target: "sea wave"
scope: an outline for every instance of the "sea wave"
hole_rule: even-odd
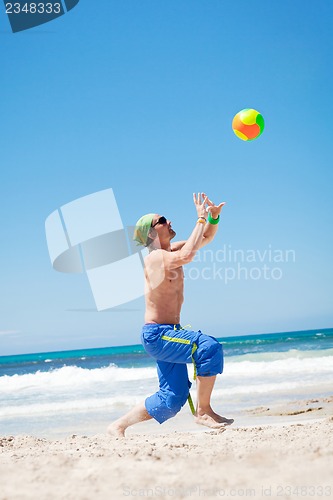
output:
[[[50,401],[46,401],[42,403],[35,403],[30,401],[23,405],[13,404],[6,407],[0,410],[0,418],[6,419],[12,417],[25,417],[35,415],[49,414],[70,413],[74,411],[81,411],[88,412],[94,410],[106,409],[110,411],[118,409],[123,410],[139,403],[142,399],[141,395],[132,396],[118,395],[117,397],[109,398],[97,398],[91,397],[83,398],[73,398],[67,401],[60,401],[56,402]]]
[[[286,375],[286,376],[295,374],[296,375],[304,373],[309,374],[318,374],[331,373],[333,377],[333,356],[315,357],[297,357],[289,354],[289,356],[282,359],[273,358],[273,355],[269,361],[253,361],[249,359],[239,362],[232,362],[226,363],[225,371],[232,375],[233,374],[238,376],[245,375],[258,376],[274,374],[276,376]],[[263,356],[267,359],[267,355]]]
[[[154,389],[150,391],[147,386],[139,386],[133,395],[122,392],[109,396],[98,397],[92,393],[81,394],[73,393],[70,398],[54,401],[52,397],[40,401],[36,398],[28,398],[12,401],[0,410],[0,419],[4,420],[15,418],[32,418],[36,416],[49,415],[54,417],[66,414],[84,412],[88,414],[96,412],[111,413],[116,412],[123,413],[145,399]],[[301,382],[297,381],[273,382],[264,380],[262,384],[241,384],[235,387],[225,386],[218,383],[213,392],[214,403],[219,401],[228,406],[235,404],[239,407],[255,398],[256,404],[261,404],[259,398],[264,397],[262,403],[282,396],[295,397],[295,394],[308,394],[312,396],[318,394],[319,386],[313,381]],[[319,392],[329,393],[331,386],[323,384]],[[193,400],[196,401],[196,392],[192,389]]]
[[[226,362],[229,364],[237,363],[241,363],[245,361],[258,362],[266,362],[281,361],[293,359],[299,359],[301,360],[311,358],[318,358],[318,363],[321,363],[323,358],[333,357],[333,349],[317,350],[306,350],[306,351],[295,349],[291,349],[281,352],[274,352],[252,353],[245,354],[233,356],[230,357],[226,356]]]
[[[213,393],[214,397],[222,396],[221,397],[231,396],[233,397],[246,395],[251,397],[255,394],[260,394],[262,395],[267,394],[274,395],[290,393],[313,392],[319,392],[318,384],[312,380],[304,381],[293,380],[295,381],[286,381],[284,382],[280,381],[267,383],[267,380],[260,384],[256,384],[240,385],[236,387],[223,387],[215,388]],[[320,385],[324,392],[330,390],[332,386],[324,383]]]
[[[74,366],[67,366],[47,371],[38,371],[34,373],[18,375],[5,375],[0,378],[0,396],[20,394],[25,391],[32,390],[49,391],[53,389],[66,390],[66,388],[72,392],[76,390],[88,390],[99,387],[113,388],[119,391],[133,385],[131,382],[138,381],[152,381],[157,378],[156,367],[126,368],[121,368],[111,365],[106,367],[90,369]],[[333,381],[333,349],[332,354],[320,357],[309,354],[305,356],[297,351],[290,351],[288,356],[284,353],[265,353],[261,355],[250,355],[228,358],[225,361],[224,376],[225,382],[230,384],[234,382],[238,384],[240,380],[252,380],[257,379],[258,383],[265,377],[277,381],[287,378],[298,378],[314,376],[319,378],[331,376]],[[193,370],[189,369],[190,376]]]
[[[35,373],[0,377],[0,415],[2,419],[46,414],[53,415],[65,413],[84,411],[92,412],[96,410],[106,408],[111,411],[117,411],[121,413],[154,392],[158,386],[156,367],[120,368],[114,365],[105,367],[90,369],[74,366],[67,366],[47,371],[39,371]],[[242,356],[239,360],[233,357],[226,359],[223,377],[218,377],[213,396],[226,402],[240,404],[254,394],[265,399],[278,397],[282,394],[289,395],[307,391],[311,394],[330,391],[333,386],[333,355],[315,357],[311,355],[300,357],[298,351],[289,351],[289,357],[284,357],[286,353],[280,353],[279,358],[267,360],[267,354]],[[189,366],[190,377],[194,373]]]
[[[119,368],[113,365],[107,367],[94,369],[88,369],[75,366],[67,366],[49,371],[44,372],[38,371],[35,373],[19,375],[16,374],[11,376],[5,375],[0,378],[0,393],[12,393],[16,391],[21,391],[32,388],[47,389],[54,387],[84,387],[93,384],[110,383],[114,384],[126,381],[144,380],[156,377],[156,370],[154,367],[140,368]]]

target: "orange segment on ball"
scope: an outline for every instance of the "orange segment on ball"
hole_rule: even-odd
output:
[[[233,121],[232,126],[233,129],[237,136],[244,140],[254,139],[260,132],[260,128],[257,124],[249,125],[244,124],[240,119],[238,115],[236,115]],[[245,136],[244,138],[241,136]],[[238,132],[239,134],[236,133]]]
[[[256,138],[260,133],[260,127],[256,124],[250,125],[246,125],[244,124],[240,129],[239,131],[245,134],[249,140]]]

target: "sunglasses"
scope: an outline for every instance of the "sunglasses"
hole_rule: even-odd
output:
[[[167,219],[163,216],[161,216],[157,221],[156,223],[151,226],[152,227],[154,228],[157,224],[161,224],[162,225],[166,223],[167,221]]]

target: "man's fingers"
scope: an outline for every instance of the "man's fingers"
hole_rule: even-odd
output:
[[[206,198],[206,202],[213,205],[213,204],[206,194],[204,193],[202,193],[202,196]]]
[[[207,198],[207,203],[212,206],[214,206],[214,204],[208,197],[205,193],[202,193],[204,197],[205,195]]]
[[[193,200],[195,204],[199,204],[203,205],[206,204],[210,206],[211,207],[215,207],[214,203],[210,200],[206,194],[202,192],[197,192],[199,193],[193,193]],[[216,208],[222,208],[226,203],[227,202],[223,202],[216,206]]]

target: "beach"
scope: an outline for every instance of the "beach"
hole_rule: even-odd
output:
[[[0,357],[0,435],[32,435],[37,437],[57,439],[73,434],[97,435],[104,432],[109,422],[116,419],[157,390],[158,384],[155,360],[145,353],[141,345],[41,353]],[[251,412],[260,408],[262,422],[268,415],[266,409],[291,402],[327,398],[332,395],[333,379],[333,329],[251,335],[239,337],[226,337],[219,339],[223,345],[224,357],[223,374],[217,377],[212,397],[213,408],[235,419],[239,425],[247,425]],[[177,429],[183,431],[191,430],[191,414],[186,404],[177,423]],[[188,376],[192,384],[191,393],[195,403],[196,396],[193,365],[188,364]],[[174,425],[167,422],[161,428],[168,430]],[[159,423],[148,427],[159,430]]]
[[[129,427],[124,438],[109,437],[106,430],[109,424],[158,388],[154,359],[148,357],[140,346],[53,352],[0,357],[0,500],[52,499],[174,498],[330,498],[333,493],[333,329],[279,333],[221,339],[225,355],[224,373],[217,378],[212,399],[213,409],[225,417],[236,419],[232,425],[221,430],[212,430],[196,424],[187,403],[176,416],[161,425],[152,420]],[[196,400],[193,366],[189,365],[188,370],[194,404]]]
[[[156,427],[148,422],[135,426],[129,430],[125,438],[114,438],[105,433],[92,436],[74,434],[62,439],[48,439],[21,435],[2,437],[0,443],[1,500],[15,500],[28,498],[57,499],[164,498],[279,498],[283,499],[302,498],[331,498],[333,494],[333,397],[324,401],[298,401],[289,406],[276,408],[272,423],[261,425],[262,415],[260,408],[250,416],[248,426],[239,426],[237,421],[222,432],[192,425],[190,431],[177,430],[181,420],[187,419],[187,414],[177,416],[165,431],[162,426]],[[290,416],[291,407],[298,408],[299,413]]]

